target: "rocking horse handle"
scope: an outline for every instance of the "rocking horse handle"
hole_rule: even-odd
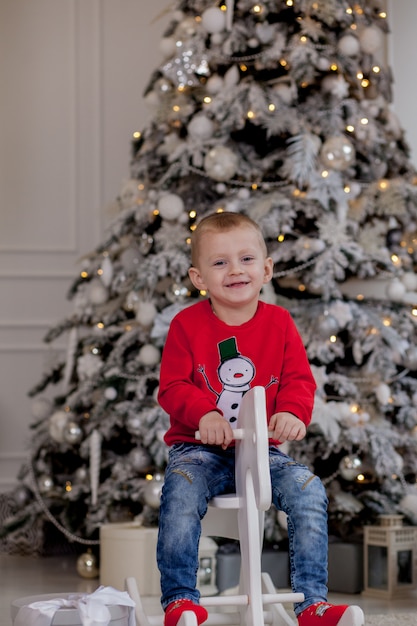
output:
[[[233,430],[233,439],[236,440],[242,440],[244,437],[244,429],[242,428],[237,428]],[[196,431],[195,432],[195,439],[200,441],[201,439],[200,431],[198,430]],[[273,431],[268,431],[268,439],[274,439],[274,435]]]

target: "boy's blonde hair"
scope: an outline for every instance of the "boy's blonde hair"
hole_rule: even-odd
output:
[[[210,232],[226,232],[238,228],[250,228],[256,232],[265,255],[267,255],[267,249],[262,232],[258,224],[245,214],[229,212],[221,212],[208,215],[199,222],[191,237],[191,258],[192,266],[197,267],[201,240],[205,233]]]

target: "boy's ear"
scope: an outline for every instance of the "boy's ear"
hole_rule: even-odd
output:
[[[270,256],[265,259],[264,274],[264,283],[268,282],[272,279],[273,275],[273,264],[274,266],[273,260]]]
[[[189,278],[196,289],[199,290],[205,289],[205,284],[198,269],[194,267],[190,267],[188,271]]]

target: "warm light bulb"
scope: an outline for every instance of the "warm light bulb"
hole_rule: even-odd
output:
[[[141,133],[139,131],[135,131],[133,134],[133,138],[135,139],[139,139],[141,137]]]

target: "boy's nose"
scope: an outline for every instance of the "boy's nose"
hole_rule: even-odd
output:
[[[237,273],[242,273],[242,269],[240,263],[237,261],[233,262],[231,262],[230,267],[230,273],[236,274]]]

